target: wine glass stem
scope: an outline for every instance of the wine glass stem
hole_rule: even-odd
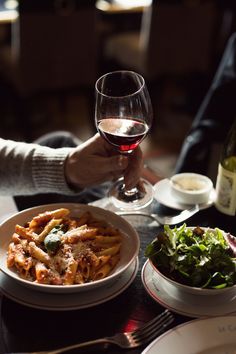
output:
[[[142,191],[137,187],[133,187],[132,189],[128,190],[126,190],[125,185],[124,183],[120,185],[119,192],[119,199],[123,200],[127,202],[133,202],[133,201],[141,199],[144,195],[146,193]]]
[[[131,196],[138,192],[138,188],[136,187],[131,188],[133,189],[127,190],[124,191],[125,195],[127,195],[127,197]]]

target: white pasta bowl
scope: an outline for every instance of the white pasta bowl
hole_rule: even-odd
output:
[[[177,252],[171,246],[169,249],[169,243],[165,243],[170,252],[168,256],[165,255],[165,246],[160,246],[160,243],[153,246],[159,237],[163,239],[163,233],[158,235],[156,239],[149,245],[153,249],[155,249],[155,255],[148,257],[153,270],[158,276],[158,277],[167,291],[173,295],[177,293],[182,295],[186,294],[210,296],[215,295],[236,293],[236,265],[234,251],[235,253],[236,238],[217,228],[216,229],[200,227],[205,232],[210,232],[214,235],[219,232],[225,240],[229,237],[232,243],[233,251],[230,249],[223,251],[220,255],[221,260],[216,258],[213,261],[213,256],[210,255],[210,249],[213,250],[213,245],[209,246],[209,251],[203,251],[202,255],[198,254],[199,250],[195,249],[198,239],[194,247],[194,254],[191,259],[190,251],[191,247],[187,239],[181,236],[182,241],[187,246],[182,248],[176,236],[175,230],[183,228],[187,233],[190,230],[195,230],[195,227],[189,227],[183,225],[178,228],[172,228],[173,235],[168,225],[165,230],[168,240],[173,236],[173,241],[176,246]],[[229,276],[229,273],[234,279],[234,284],[223,286],[224,280],[220,280],[218,284],[215,278],[215,285],[213,285],[214,281],[213,278],[218,277],[221,270],[224,275]],[[232,260],[231,271],[227,273],[228,269],[225,265],[224,271],[220,265],[216,264],[222,261],[222,265],[225,261],[224,255],[229,253]],[[201,279],[205,282],[204,286],[194,286],[193,277]],[[198,268],[198,262],[206,262],[204,266]],[[204,271],[209,271],[206,278],[204,280]],[[208,279],[212,279],[212,283],[207,284]],[[217,246],[218,241],[214,244]],[[201,244],[200,247],[205,248]],[[161,247],[162,251],[158,251]],[[188,263],[188,267],[184,266]],[[157,241],[160,242],[163,244],[163,241]],[[217,252],[216,247],[214,252]],[[196,258],[199,260],[195,262]]]
[[[16,281],[23,286],[29,287],[37,291],[59,293],[68,293],[93,290],[99,287],[106,287],[118,280],[122,273],[126,271],[130,265],[134,262],[139,252],[140,242],[138,234],[132,226],[123,218],[110,211],[97,207],[83,204],[69,203],[60,204],[58,203],[39,206],[24,210],[10,217],[0,224],[0,269],[14,281]],[[66,208],[70,210],[69,216],[76,218],[81,216],[85,212],[89,211],[96,219],[105,221],[110,225],[120,231],[122,235],[120,251],[120,259],[112,271],[104,278],[79,284],[63,285],[52,285],[39,283],[35,281],[27,280],[19,276],[18,272],[13,268],[9,268],[7,265],[7,254],[9,245],[12,240],[12,236],[15,231],[15,227],[17,224],[23,226],[38,214],[53,210],[59,209],[62,208]]]

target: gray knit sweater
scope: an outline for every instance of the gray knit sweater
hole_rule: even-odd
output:
[[[67,185],[64,173],[64,164],[67,156],[71,148],[62,148],[54,149],[47,147],[34,144],[30,144],[8,140],[0,139],[0,195],[23,195],[41,193],[60,193],[72,195],[76,193]]]

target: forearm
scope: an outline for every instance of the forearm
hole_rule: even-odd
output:
[[[71,149],[67,148],[54,149],[34,144],[29,144],[0,139],[0,195],[21,195],[43,193],[58,193],[73,194],[73,191],[68,187],[64,173],[64,166],[67,155]]]

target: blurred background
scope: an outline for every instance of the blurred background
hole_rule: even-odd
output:
[[[173,169],[184,138],[208,89],[229,37],[235,30],[235,22],[236,7],[235,0],[54,0],[0,0],[0,137],[30,142],[45,133],[57,130],[68,130],[77,135],[81,140],[85,140],[95,133],[94,116],[94,85],[97,78],[108,71],[126,69],[137,71],[143,75],[147,83],[153,104],[154,120],[151,132],[142,144],[146,162],[156,174],[165,176],[170,174]]]

